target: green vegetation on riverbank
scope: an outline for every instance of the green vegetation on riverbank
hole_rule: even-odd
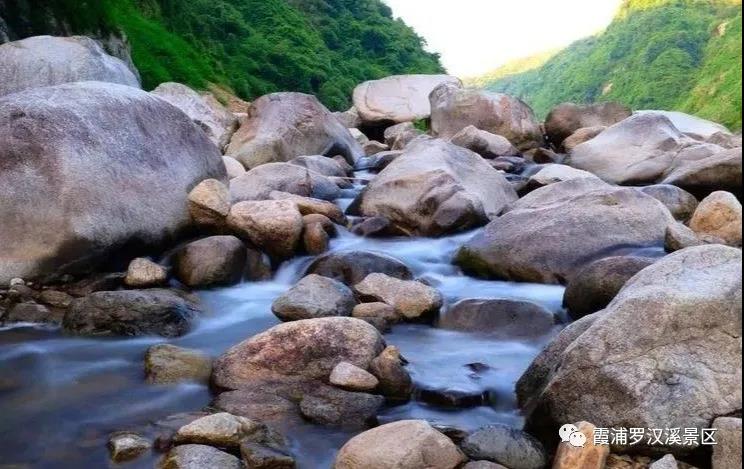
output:
[[[533,106],[539,115],[544,116],[554,105],[568,101],[582,103],[613,100],[625,103],[636,109],[653,108],[683,110],[723,123],[735,129],[741,129],[741,64],[741,0],[626,0],[614,20],[606,30],[595,36],[578,41],[550,57],[541,56],[545,63],[539,64],[540,56],[510,66],[508,70],[500,69],[490,74],[493,78],[479,79],[476,83],[489,89],[517,95]]]
[[[132,46],[132,57],[142,76],[144,87],[150,89],[165,81],[178,81],[201,89],[212,83],[229,88],[248,99],[273,91],[290,90],[314,93],[330,107],[341,109],[347,107],[353,86],[365,80],[400,73],[438,73],[443,70],[437,55],[424,51],[424,40],[401,21],[393,18],[390,8],[379,0],[107,0],[91,1],[69,0],[0,0],[0,11],[10,30],[18,37],[41,34],[92,34],[104,36],[111,32],[123,32]]]

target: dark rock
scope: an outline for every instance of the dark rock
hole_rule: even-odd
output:
[[[332,278],[351,286],[355,285],[363,280],[371,273],[383,273],[389,276],[406,280],[413,278],[409,268],[402,262],[390,256],[370,251],[343,251],[341,252],[334,252],[317,259],[307,268],[305,275],[316,274]]]
[[[548,457],[541,443],[525,432],[503,425],[497,424],[484,427],[472,433],[462,442],[461,446],[466,455],[475,460],[485,460],[501,464],[511,469],[542,469],[548,464]]]
[[[569,313],[574,320],[605,308],[619,292],[629,279],[645,268],[654,263],[654,259],[644,257],[626,256],[616,256],[602,259],[589,264],[579,271],[574,277],[570,279],[564,294],[563,302]]]
[[[189,243],[177,252],[175,256],[175,273],[177,278],[186,285],[190,287],[206,287],[220,285],[230,285],[240,281],[245,268],[247,255],[246,247],[241,240],[233,236],[213,236]]]
[[[440,328],[489,334],[502,338],[532,338],[546,335],[555,325],[555,315],[538,304],[527,301],[504,299],[465,299],[454,304],[440,320]]]
[[[97,292],[83,298],[77,299],[72,303],[63,320],[63,326],[66,331],[83,335],[122,335],[126,336],[156,334],[166,337],[175,337],[188,333],[194,320],[201,312],[199,306],[193,299],[175,290],[153,289],[103,292]]]

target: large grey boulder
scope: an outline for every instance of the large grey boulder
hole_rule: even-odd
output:
[[[551,435],[562,424],[586,418],[602,428],[625,427],[648,428],[708,428],[715,416],[732,414],[741,408],[741,349],[742,255],[739,249],[718,245],[710,245],[685,249],[669,255],[643,270],[629,281],[604,312],[584,319],[595,318],[588,328],[576,335],[555,354],[546,374],[536,379],[528,378],[535,370],[532,366],[519,382],[533,382],[532,386],[518,386],[518,397],[528,416],[528,427]],[[690,448],[653,446],[654,450],[681,454]],[[645,438],[635,449],[650,449]]]
[[[270,162],[285,162],[302,155],[324,155],[329,156],[342,155],[352,166],[363,154],[362,149],[345,126],[313,96],[296,92],[273,93],[260,97],[252,103],[248,116],[233,136],[226,153],[236,158],[248,169]]]
[[[700,160],[682,162],[666,174],[662,182],[680,187],[702,198],[715,191],[722,190],[742,196],[742,148],[740,147],[719,152]]]
[[[483,276],[511,280],[544,283],[564,283],[589,262],[634,248],[663,247],[666,227],[675,221],[667,208],[657,200],[632,188],[617,188],[609,187],[533,207],[513,208],[507,213],[495,219],[463,246],[457,254],[456,263],[469,272]],[[551,185],[537,191],[542,191],[561,184],[574,183],[585,179],[580,179]]]
[[[363,123],[369,125],[391,123],[395,124],[429,118],[431,111],[429,97],[430,93],[438,86],[444,83],[449,83],[456,87],[462,87],[461,81],[456,77],[445,75],[400,75],[365,82],[357,86],[353,93],[353,103]]]
[[[327,381],[334,367],[341,362],[347,362],[366,370],[370,363],[384,349],[384,339],[374,327],[359,319],[344,317],[329,317],[295,321],[281,324],[235,345],[216,360],[213,367],[212,381],[221,388],[236,389],[256,381],[270,379],[300,378],[304,380],[320,380]]]
[[[504,177],[475,153],[442,140],[429,138],[421,138],[409,146],[406,151],[383,170],[365,189],[355,203],[362,215],[370,217],[377,216],[387,217],[399,231],[413,235],[437,236],[481,225],[498,215],[506,205],[517,199],[516,192]]]
[[[329,178],[304,167],[288,163],[268,163],[252,169],[230,181],[229,191],[232,202],[269,200],[273,191],[284,192],[306,197],[328,200],[333,200],[340,195],[340,188]]]
[[[594,138],[574,148],[568,161],[571,166],[588,171],[611,183],[629,185],[659,182],[666,174],[684,163],[704,159],[724,149],[717,145],[699,142],[681,133],[666,116],[656,113],[643,113],[634,115],[612,126]]]
[[[307,268],[305,275],[312,274],[322,275],[342,282],[349,286],[353,286],[359,283],[372,273],[382,273],[388,276],[404,280],[412,280],[412,273],[406,264],[395,258],[382,253],[370,251],[336,251],[318,258]]]
[[[546,335],[555,326],[556,320],[554,314],[542,306],[529,301],[497,298],[489,299],[466,299],[459,301],[450,307],[439,323],[439,328],[486,334],[507,340],[526,338],[534,338]]]
[[[504,137],[487,132],[470,125],[462,130],[452,137],[450,141],[454,144],[470,150],[485,158],[491,159],[501,156],[509,156],[518,155],[519,151]]]
[[[152,93],[183,111],[188,116],[207,134],[211,141],[221,149],[225,147],[238,126],[238,119],[223,106],[214,100],[208,100],[187,86],[177,83],[170,82],[161,84],[152,91]]]
[[[586,105],[579,105],[572,103],[563,103],[553,108],[549,113],[544,123],[546,135],[554,145],[560,146],[564,140],[580,129],[601,126],[608,127],[617,123],[630,116],[633,112],[627,107],[617,102],[606,102]]]
[[[388,469],[392,468],[407,469],[453,469],[460,466],[467,459],[452,441],[423,420],[402,420],[377,427],[360,434],[348,441],[340,450],[333,465],[333,469]]]
[[[0,45],[0,96],[6,95],[28,89],[82,81],[97,81],[113,83],[139,88],[139,80],[123,61],[105,53],[102,47],[92,39],[82,36],[64,37],[36,36]]]
[[[505,137],[516,147],[523,151],[541,146],[543,140],[540,125],[530,107],[519,99],[503,94],[473,89],[466,89],[450,84],[442,84],[430,94],[431,110],[431,128],[433,135],[443,138],[451,138],[468,126],[472,125],[481,130]]]
[[[661,115],[669,119],[672,123],[680,132],[697,140],[708,141],[717,134],[731,135],[730,131],[724,126],[692,115],[677,111],[647,110],[635,111],[635,114],[648,114]]]
[[[547,465],[548,457],[543,445],[529,434],[514,428],[499,424],[494,424],[479,429],[468,435],[461,444],[464,451],[472,460],[485,460],[505,465],[511,469],[542,469]]]
[[[15,277],[30,278],[81,271],[86,273],[111,252],[128,244],[154,245],[177,236],[191,224],[186,197],[190,190],[205,178],[225,179],[225,169],[218,150],[200,130],[179,110],[151,94],[132,87],[99,82],[83,82],[27,90],[0,98],[0,201],[0,246],[0,285]]]

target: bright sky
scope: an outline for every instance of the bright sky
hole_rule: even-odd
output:
[[[395,16],[401,18],[427,40],[430,50],[441,53],[443,63],[450,73],[463,77],[475,76],[489,71],[510,60],[567,45],[575,40],[595,33],[609,24],[621,0],[384,0],[393,10]]]

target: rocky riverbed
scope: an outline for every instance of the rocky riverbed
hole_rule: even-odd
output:
[[[2,464],[21,467],[289,468],[386,469],[451,468],[568,469],[693,467],[727,469],[741,466],[741,137],[717,124],[676,112],[631,110],[615,104],[558,106],[541,124],[527,105],[514,97],[464,88],[456,77],[399,75],[359,85],[349,112],[331,113],[313,96],[288,92],[265,95],[248,104],[235,97],[223,101],[172,82],[149,93],[139,89],[135,71],[86,38],[40,37],[0,46],[0,414]],[[701,431],[716,427],[717,445],[672,438],[674,430]],[[589,441],[582,449],[561,441],[558,428],[572,423]],[[597,439],[603,430],[641,429],[638,441]]]

